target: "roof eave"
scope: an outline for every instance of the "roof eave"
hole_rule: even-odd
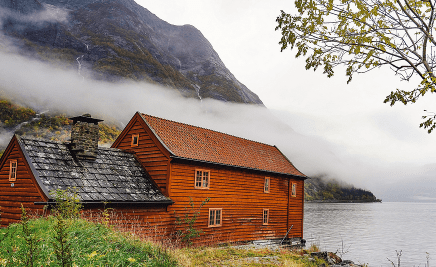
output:
[[[175,152],[174,154],[160,137],[154,129],[148,122],[145,117],[144,117],[142,113],[138,112],[137,112],[154,135],[163,147],[170,153],[170,157],[175,156]]]
[[[236,168],[240,169],[256,171],[274,174],[281,175],[290,176],[304,180],[307,179],[307,176],[302,176],[296,175],[289,173],[284,173],[271,171],[260,169],[242,166],[214,162],[202,160],[195,159],[182,157],[173,155],[171,158],[174,159],[190,161],[198,162],[216,165],[228,167]]]
[[[39,186],[47,198],[50,199],[50,193],[40,178],[38,172],[34,166],[33,162],[28,154],[26,149],[25,148],[23,143],[22,142],[20,137],[16,136],[17,140],[17,144],[18,143],[23,154],[30,168],[33,175]]]
[[[306,177],[307,180],[308,177],[307,176],[303,174],[300,170],[298,170],[295,166],[287,157],[275,144],[274,146],[281,154],[292,166],[296,170],[300,173],[304,175],[303,177]]]
[[[98,201],[81,201],[78,203],[83,204],[107,204],[105,205],[112,204],[127,204],[125,205],[132,204],[142,204],[142,205],[146,204],[165,205],[171,205],[175,203],[173,200],[155,201],[106,201],[100,200]],[[56,201],[52,199],[48,200],[50,201],[44,202],[34,202],[35,205],[43,205],[56,204]]]

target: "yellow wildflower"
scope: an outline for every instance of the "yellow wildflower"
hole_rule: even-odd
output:
[[[0,265],[2,266],[6,266],[8,262],[6,259],[1,259],[0,257]]]

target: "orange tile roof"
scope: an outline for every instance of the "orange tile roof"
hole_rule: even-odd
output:
[[[293,175],[307,177],[296,169],[293,165],[280,151],[277,147],[237,137],[223,133],[203,128],[159,118],[145,114],[141,114],[143,119],[172,154],[178,157],[240,167]]]

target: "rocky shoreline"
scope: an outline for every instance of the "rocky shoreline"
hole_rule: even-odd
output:
[[[314,257],[315,258],[323,259],[328,265],[326,266],[333,267],[364,267],[364,265],[356,264],[353,261],[349,260],[343,260],[333,252],[329,252],[323,251],[325,252],[312,252],[309,254],[305,254],[310,257],[315,261]],[[322,266],[325,267],[324,263]]]
[[[344,260],[335,253],[326,251],[320,252],[311,252],[314,250],[309,249],[307,250],[302,248],[298,253],[300,255],[305,258],[309,258],[309,261],[315,262],[317,258],[325,261],[328,264],[322,264],[318,267],[363,267],[367,265],[357,264],[350,260]],[[246,244],[234,245],[233,244],[232,248],[239,249],[258,249],[267,248],[273,251],[279,251],[285,247],[272,240],[264,240],[262,241],[253,241]],[[292,246],[291,250],[292,249],[301,248],[300,246]]]

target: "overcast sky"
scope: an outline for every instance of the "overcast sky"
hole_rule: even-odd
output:
[[[307,71],[304,67],[304,59],[296,59],[294,51],[280,52],[280,33],[275,31],[276,19],[281,10],[293,12],[293,1],[287,0],[258,1],[252,0],[159,0],[138,0],[137,2],[165,21],[177,25],[191,24],[200,30],[211,43],[229,70],[235,75],[237,79],[258,95],[267,107],[299,133],[324,140],[336,147],[341,159],[355,159],[364,165],[368,162],[368,186],[373,187],[380,183],[395,183],[397,178],[402,181],[407,180],[411,182],[423,179],[434,186],[436,179],[436,174],[427,173],[423,176],[425,166],[435,164],[436,133],[428,135],[425,130],[418,128],[424,109],[435,110],[434,96],[429,96],[415,104],[406,106],[398,104],[393,107],[383,103],[384,98],[394,89],[411,89],[416,83],[403,82],[388,69],[378,69],[368,74],[356,75],[351,83],[347,85],[344,69],[337,69],[334,78],[328,78],[320,72]],[[386,168],[383,172],[371,177],[370,171],[372,164]],[[377,188],[370,188],[374,192],[378,192]],[[356,172],[363,170],[356,167]]]

